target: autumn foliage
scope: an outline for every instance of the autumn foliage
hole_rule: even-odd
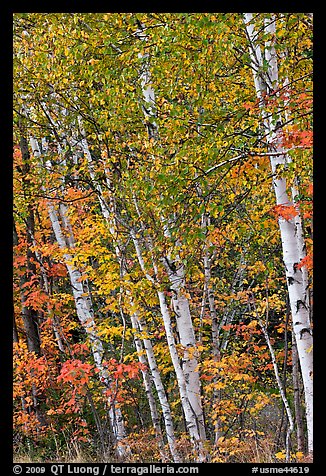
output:
[[[312,219],[311,18],[300,13],[276,14],[279,75],[284,82],[256,99],[242,14],[226,13],[159,14],[85,13],[15,13],[14,18],[14,283],[13,351],[14,373],[14,442],[17,461],[24,456],[45,461],[82,457],[94,461],[153,462],[303,462],[307,449],[301,377],[295,345],[279,227],[279,222],[302,224],[304,252],[295,269],[307,280],[308,306],[312,309],[313,223]],[[204,441],[191,431],[186,411],[190,385],[196,385],[205,431]],[[275,129],[276,146],[265,141],[260,114],[262,104]],[[285,177],[289,201],[276,203],[271,184]],[[287,153],[288,161],[271,172],[270,157]],[[264,14],[256,14],[261,46],[270,38],[262,35]],[[297,424],[288,438],[289,420],[284,397]],[[279,113],[285,119],[281,125],[272,122]]]

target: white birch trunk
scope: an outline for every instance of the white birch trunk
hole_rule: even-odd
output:
[[[193,327],[188,298],[185,295],[185,271],[182,263],[176,270],[172,270],[170,261],[164,260],[171,285],[172,295],[172,301],[180,342],[183,348],[182,368],[184,374],[189,402],[196,416],[199,434],[202,440],[206,439],[203,411],[202,409],[200,383],[198,368],[198,354],[195,335]],[[172,264],[178,266],[176,262]]]
[[[134,338],[136,347],[140,362],[146,365],[148,364],[153,382],[156,390],[162,411],[168,444],[174,462],[177,463],[181,462],[180,457],[177,451],[176,446],[173,421],[171,410],[156,361],[152,344],[148,338],[142,338],[142,340],[135,335]],[[148,397],[152,417],[153,425],[159,439],[162,435],[154,397],[152,393],[151,383],[149,379],[149,374],[145,371],[146,375],[143,374],[144,380],[145,390]],[[133,312],[130,316],[133,328],[141,334],[144,330],[137,312]],[[128,292],[130,307],[134,309],[134,303]],[[143,354],[143,347],[145,351],[147,360],[147,362]],[[162,457],[166,458],[162,448],[161,448]]]
[[[145,117],[149,138],[156,138],[158,133],[158,127],[155,121],[155,94],[154,90],[151,85],[151,77],[149,67],[149,56],[147,53],[143,54],[139,53],[138,57],[141,61],[140,80],[143,96],[144,101],[142,105],[142,110]],[[142,28],[137,30],[135,34],[143,43],[147,43],[147,36]]]
[[[156,362],[152,345],[149,339],[142,340],[135,336],[134,339],[139,361],[147,366],[146,359],[143,354],[143,344],[151,374],[158,396],[162,410],[167,439],[171,454],[175,463],[180,462],[180,458],[176,449],[175,442],[174,428],[171,410]],[[93,161],[89,149],[81,119],[79,116],[78,121],[82,137],[82,147],[88,161],[90,174],[97,191],[102,213],[108,225],[112,237],[116,236],[116,212],[115,208],[114,197],[109,198],[109,204],[104,198],[102,188],[96,181],[93,166]],[[155,399],[152,390],[150,378],[147,371],[143,369],[142,373],[145,390],[148,398],[153,426],[160,441],[162,434]],[[114,245],[116,256],[119,262],[122,277],[125,275],[126,271],[120,249],[119,243],[115,239]],[[135,312],[130,315],[132,326],[135,330],[141,330],[141,326],[138,314],[139,313]],[[134,305],[130,292],[126,292],[132,310]],[[166,457],[161,444],[161,452],[163,459],[167,458]],[[109,187],[112,184],[108,183]]]
[[[169,256],[162,258],[162,262],[167,272],[169,279],[172,292],[172,302],[173,308],[176,318],[176,323],[181,345],[183,346],[183,356],[182,360],[183,364],[182,368],[185,376],[186,385],[189,401],[195,413],[200,437],[203,442],[206,438],[205,426],[201,400],[201,391],[199,374],[198,369],[198,354],[195,335],[191,315],[189,301],[185,293],[185,268],[177,252],[174,260]],[[171,235],[166,221],[162,218],[163,227],[165,236],[169,239]]]
[[[209,254],[208,248],[209,244],[205,244],[203,260],[204,270],[204,296],[207,296],[207,299],[209,307],[209,311],[211,319],[212,333],[213,357],[216,361],[220,359],[220,351],[219,332],[217,312],[216,310],[214,293],[211,282],[211,272],[212,262],[214,258],[213,254]],[[204,214],[202,217],[202,229],[205,231],[210,224],[210,217]],[[206,298],[203,302],[205,307]]]
[[[129,317],[131,317],[132,328],[136,331],[134,335],[134,340],[136,349],[138,356],[139,362],[145,367],[141,370],[146,394],[148,401],[150,409],[151,417],[156,436],[158,440],[161,455],[163,462],[167,461],[166,459],[166,455],[164,451],[163,439],[159,415],[157,409],[155,399],[152,390],[150,375],[147,370],[147,360],[144,355],[144,349],[142,344],[142,340],[137,336],[137,331],[139,332],[137,320],[134,313]]]
[[[200,380],[198,370],[198,354],[192,320],[190,310],[189,302],[184,292],[185,284],[185,272],[184,267],[177,258],[178,269],[174,270],[173,263],[163,258],[163,263],[167,270],[173,292],[173,296],[172,301],[175,313],[180,342],[183,347],[183,365],[182,369],[184,381],[185,381],[187,398],[195,417],[198,435],[200,440],[204,441],[206,437],[204,419],[201,400]],[[158,137],[158,129],[155,119],[155,92],[151,85],[151,77],[149,67],[149,54],[138,54],[141,61],[140,79],[144,100],[142,107],[147,122],[148,134],[150,139],[154,139]],[[147,37],[141,26],[135,34],[143,43],[146,43]],[[162,224],[165,234],[169,234],[168,228],[166,224],[166,220],[162,216]],[[166,300],[164,294],[159,297],[162,313],[165,312],[162,297]],[[140,260],[139,251],[137,254]]]
[[[297,216],[286,221],[283,217],[279,217],[279,224],[289,297],[294,331],[300,363],[304,387],[308,441],[308,452],[313,453],[313,356],[312,352],[313,340],[309,312],[309,303],[306,286],[306,279],[302,270],[296,267],[304,255],[303,238],[301,219],[298,212]],[[249,41],[249,49],[252,60],[252,66],[257,96],[260,100],[261,110],[270,150],[280,155],[270,156],[271,167],[273,175],[273,184],[277,205],[288,206],[294,205],[287,191],[286,179],[279,176],[278,165],[285,166],[290,161],[283,149],[281,134],[275,133],[275,127],[264,111],[263,88],[260,79],[263,69],[262,57],[259,46],[256,42],[254,28],[251,23],[253,18],[252,14],[244,14],[245,25]],[[277,56],[272,42],[268,41],[265,45],[265,57],[269,65],[268,71],[264,74],[264,78],[269,78],[270,92],[277,89],[278,81]],[[275,37],[275,22],[269,20],[265,31]],[[281,117],[274,122],[281,124]]]
[[[294,217],[297,234],[296,234],[298,250],[300,261],[306,256],[306,247],[304,239],[303,221],[299,213]],[[302,274],[303,286],[306,291],[307,295],[307,299],[306,304],[309,310],[310,321],[312,318],[311,314],[310,301],[310,295],[308,273],[306,266],[301,267]],[[292,198],[292,202],[295,203],[299,198],[298,182],[297,177],[294,177],[293,184],[291,188]],[[285,88],[285,92],[289,84],[288,78],[286,77],[283,83],[283,88]],[[289,119],[289,115],[285,107],[284,116],[287,123]],[[288,99],[284,101],[284,108],[290,100],[288,92]],[[291,157],[287,157],[289,163],[292,161]]]
[[[66,206],[61,205],[59,208],[61,219],[65,226],[65,233],[63,232],[58,213],[53,204],[49,200],[48,205],[48,212],[56,239],[60,247],[64,252],[64,260],[69,275],[76,307],[77,315],[89,338],[94,361],[99,372],[100,380],[110,389],[111,383],[109,375],[103,364],[104,351],[102,342],[97,333],[96,328],[90,295],[85,288],[83,282],[82,275],[78,269],[73,266],[73,256],[68,252],[69,248],[73,247],[74,240],[68,218],[66,212]],[[109,399],[109,416],[111,427],[115,441],[117,454],[121,458],[125,457],[128,451],[123,444],[126,434],[123,417],[120,408],[116,407],[115,402]],[[31,137],[30,142],[33,152],[36,157],[40,157],[40,152],[38,144],[36,140]],[[50,163],[46,164],[50,167]]]
[[[208,244],[205,244],[203,260],[204,268],[204,288],[203,309],[203,313],[206,306],[206,297],[208,302],[209,312],[211,320],[212,336],[212,357],[215,362],[220,361],[221,354],[220,353],[220,346],[218,322],[217,311],[216,311],[214,291],[213,290],[211,280],[211,268],[213,256],[208,252]],[[220,420],[218,417],[214,424],[215,444],[217,445],[221,435],[220,430]],[[221,400],[221,391],[214,388],[212,399],[212,406]],[[205,231],[210,223],[210,217],[204,214],[202,217],[202,227]],[[213,384],[217,382],[219,378],[219,373],[218,371],[213,380]]]
[[[164,292],[157,287],[157,294],[159,299],[160,309],[164,324],[166,337],[173,366],[175,371],[181,400],[181,404],[184,412],[187,428],[200,462],[205,461],[206,457],[203,445],[203,440],[200,433],[197,415],[191,404],[189,393],[189,382],[187,385],[187,379],[184,370],[184,358],[183,361],[183,366],[181,366],[176,344],[171,320],[171,316]],[[141,268],[144,274],[150,282],[154,285],[158,284],[153,277],[147,272],[141,250],[140,244],[136,235],[132,230],[131,234],[135,247],[138,260]],[[154,273],[157,277],[157,266],[153,261],[153,267]],[[149,247],[151,247],[151,243],[149,243]]]
[[[187,388],[187,381],[180,363],[175,340],[173,330],[169,308],[166,301],[164,292],[158,290],[158,294],[161,312],[162,314],[167,340],[172,361],[176,374],[181,400],[181,401],[185,416],[187,428],[196,448],[199,452],[199,456],[203,457],[201,439],[199,431],[197,418],[194,410],[191,405]]]
[[[175,441],[174,428],[171,410],[170,406],[168,402],[166,394],[161,377],[156,361],[151,341],[147,338],[143,338],[143,343],[154,384],[156,389],[162,410],[165,426],[166,434],[169,446],[174,462],[178,463],[182,462],[178,453],[176,449]],[[143,332],[144,328],[141,319],[137,318],[136,325],[138,325],[140,332]]]

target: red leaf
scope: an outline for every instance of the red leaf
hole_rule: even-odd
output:
[[[285,205],[281,204],[279,205],[275,205],[271,210],[271,211],[277,218],[281,217],[288,221],[295,217],[298,213],[296,206],[289,204],[291,205]]]
[[[313,265],[312,255],[308,254],[310,255],[308,255],[301,259],[300,263],[297,265],[297,269],[301,269],[304,265],[308,270],[312,269]]]

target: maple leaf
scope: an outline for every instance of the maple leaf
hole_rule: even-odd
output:
[[[244,103],[243,106],[246,110],[250,110],[255,106],[254,103]]]
[[[57,378],[58,381],[69,382],[75,385],[86,384],[88,381],[90,376],[93,369],[93,365],[81,362],[79,359],[68,359],[62,366],[60,374]]]
[[[67,271],[66,266],[61,263],[54,263],[49,270],[48,273],[49,276],[58,277],[63,277],[67,276]]]
[[[312,254],[308,254],[303,258],[301,260],[296,266],[297,269],[300,269],[305,266],[308,270],[311,270],[313,266],[313,261]]]
[[[298,214],[298,210],[296,206],[291,204],[286,205],[282,204],[280,204],[272,207],[271,212],[273,214],[278,218],[282,218],[288,221],[294,218]]]

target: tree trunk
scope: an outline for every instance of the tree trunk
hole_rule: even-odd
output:
[[[155,387],[157,391],[162,410],[165,426],[167,438],[171,454],[175,463],[180,462],[180,458],[175,447],[175,440],[173,420],[170,407],[156,362],[151,342],[149,339],[140,339],[135,336],[134,339],[139,361],[147,366],[146,358],[144,357],[142,349],[144,345],[148,362]],[[116,238],[116,233],[117,225],[116,221],[117,217],[114,200],[114,196],[111,196],[108,203],[104,198],[102,188],[96,180],[93,167],[93,161],[89,149],[81,118],[79,116],[78,120],[79,126],[82,136],[82,142],[83,151],[88,161],[90,175],[98,194],[101,209],[103,216],[108,224],[113,241],[116,256],[120,266],[121,278],[125,275],[127,271],[125,267],[123,257],[121,254],[121,244]],[[144,385],[150,408],[153,425],[158,439],[162,440],[162,434],[155,399],[152,390],[151,380],[147,371],[143,369],[142,373]],[[130,314],[132,326],[135,330],[140,330],[141,326],[137,312]],[[128,301],[132,310],[134,305],[130,292],[126,291]],[[160,444],[162,456],[165,458],[162,441]],[[111,185],[107,176],[108,187]]]
[[[79,270],[71,264],[73,261],[73,256],[69,253],[69,249],[74,247],[74,239],[68,218],[66,205],[60,203],[58,212],[53,204],[49,200],[48,205],[48,212],[56,239],[60,247],[64,252],[64,259],[70,280],[74,297],[78,319],[85,330],[89,339],[95,364],[99,372],[100,378],[107,388],[113,386],[108,373],[103,365],[104,351],[103,344],[97,333],[91,299],[90,295]],[[124,458],[128,452],[128,447],[125,448],[123,442],[126,436],[123,418],[120,408],[116,406],[115,401],[109,398],[109,417],[112,431],[116,445],[117,456]],[[36,140],[32,138],[30,141],[33,152],[36,157],[40,157],[40,151]],[[60,222],[59,215],[64,226],[64,232]],[[48,167],[51,168],[51,163],[47,163]]]
[[[20,148],[22,155],[22,184],[24,196],[27,202],[27,216],[25,221],[27,249],[26,254],[26,272],[20,276],[21,301],[22,309],[21,313],[27,342],[27,347],[29,351],[34,353],[37,358],[42,356],[39,329],[39,320],[38,311],[27,304],[27,293],[29,288],[28,283],[36,276],[37,272],[35,263],[36,261],[35,253],[31,250],[33,244],[30,235],[30,231],[34,232],[35,225],[34,220],[34,212],[32,204],[28,203],[28,195],[30,183],[28,176],[30,172],[30,157],[27,140],[21,126]],[[44,391],[38,393],[34,385],[32,385],[33,408],[41,427],[47,427],[47,421],[41,407],[45,399]],[[17,234],[14,240],[18,242]]]
[[[172,303],[176,319],[177,329],[182,347],[183,347],[182,368],[186,384],[187,393],[190,405],[196,417],[200,439],[204,441],[206,437],[204,419],[201,401],[201,397],[200,382],[198,368],[198,354],[195,335],[193,327],[188,298],[185,295],[185,272],[183,264],[164,259],[168,275],[170,280],[172,293]]]
[[[206,296],[208,302],[209,312],[211,320],[212,336],[212,352],[213,362],[219,362],[221,357],[220,348],[219,330],[217,313],[215,303],[215,297],[211,281],[211,277],[212,255],[209,255],[208,246],[206,243],[205,247],[203,260],[204,268],[204,294],[203,305],[205,310],[206,300]],[[215,442],[216,446],[221,435],[220,430],[220,418],[217,418],[214,424]],[[212,399],[212,407],[221,401],[221,390],[214,389]],[[203,229],[206,230],[208,225],[210,224],[210,217],[203,215],[202,222]],[[219,371],[214,376],[213,383],[217,382],[219,378]]]
[[[158,291],[159,302],[164,323],[167,340],[172,361],[176,374],[176,376],[180,393],[181,401],[185,416],[188,431],[197,451],[198,451],[200,460],[203,461],[204,457],[202,443],[198,425],[198,420],[194,410],[190,402],[187,384],[186,377],[180,364],[179,358],[174,337],[171,319],[169,308],[166,302],[164,291]]]
[[[188,298],[185,295],[185,270],[183,265],[178,257],[173,262],[168,255],[161,260],[166,269],[169,277],[173,294],[172,302],[176,319],[178,333],[180,338],[180,342],[183,348],[182,369],[186,386],[187,397],[192,410],[195,416],[197,429],[200,438],[203,442],[206,438],[204,418],[202,407],[200,382],[198,368],[198,354]],[[154,140],[158,138],[158,127],[156,122],[155,99],[155,92],[151,84],[151,76],[149,66],[149,53],[141,54],[140,52],[138,56],[141,61],[140,80],[143,96],[142,108],[146,122],[149,138]],[[147,37],[141,24],[135,35],[145,44],[147,41]],[[162,215],[161,220],[165,236],[169,238],[169,231],[166,218]],[[164,302],[160,297],[160,303]]]
[[[135,345],[137,351],[139,362],[143,364],[144,368],[141,370],[146,394],[150,409],[151,417],[156,436],[158,441],[163,462],[167,461],[166,459],[166,455],[164,451],[164,445],[162,432],[160,422],[160,420],[154,396],[152,389],[152,385],[150,375],[147,369],[148,363],[146,358],[144,355],[144,350],[141,339],[136,335],[139,331],[137,318],[136,318],[135,313],[130,316],[133,329],[137,332],[134,335],[134,339]]]
[[[185,279],[184,266],[176,259],[174,263],[169,257],[163,257],[162,262],[166,269],[168,274],[173,292],[172,302],[176,318],[177,328],[183,350],[182,367],[178,368],[180,365],[177,353],[175,357],[173,341],[170,339],[169,347],[173,364],[176,372],[182,402],[183,402],[185,414],[189,431],[197,445],[201,446],[200,453],[202,459],[202,443],[198,443],[197,439],[203,441],[206,439],[204,419],[201,401],[200,383],[198,369],[198,355],[195,336],[190,311],[189,302],[184,293]],[[149,138],[154,140],[158,138],[158,128],[155,119],[155,93],[150,83],[151,79],[149,68],[149,54],[138,54],[141,61],[140,80],[143,96],[142,108],[145,118]],[[167,310],[165,294],[158,290],[159,301],[166,331],[169,334],[171,329],[170,314],[167,318]],[[132,237],[140,264],[142,260],[141,254],[140,245],[136,238],[136,234],[133,230]],[[147,38],[141,25],[136,34],[142,42],[146,42]],[[191,410],[194,414],[196,430],[195,432],[188,413],[186,407],[190,405]],[[169,232],[166,220],[162,215],[161,221],[165,236],[169,237]],[[183,387],[182,380],[185,383],[186,399],[182,397]],[[145,271],[144,265],[140,267]],[[180,369],[182,375],[178,375]],[[180,268],[176,268],[175,263]],[[150,276],[145,272],[149,278]],[[167,337],[169,343],[168,334]]]
[[[304,249],[302,249],[303,233],[299,211],[296,218],[287,219],[279,216],[279,224],[288,290],[292,317],[293,327],[303,379],[306,408],[306,415],[308,438],[308,452],[313,453],[313,356],[312,352],[313,340],[309,312],[309,306],[305,278],[302,271],[297,266],[304,255]],[[257,96],[260,102],[262,116],[270,151],[279,153],[270,157],[271,168],[273,175],[273,184],[277,205],[293,208],[294,204],[287,191],[286,179],[279,174],[280,167],[285,167],[290,161],[282,146],[282,134],[277,132],[277,127],[272,123],[283,124],[280,115],[272,120],[266,113],[264,109],[264,96],[266,92],[272,93],[277,90],[279,80],[278,76],[277,57],[272,41],[267,41],[265,45],[265,57],[268,63],[268,71],[264,72],[264,66],[260,47],[256,41],[255,32],[252,24],[253,14],[244,14],[246,30],[249,42],[249,47]],[[265,32],[275,39],[275,22],[269,19],[265,26]]]
[[[295,337],[292,330],[292,374],[294,398],[295,426],[296,425],[297,450],[304,452],[305,449],[304,432],[302,416],[302,411],[300,395],[300,379],[299,362],[297,349]]]
[[[152,344],[150,340],[144,337],[143,343],[146,353],[148,362],[151,372],[154,383],[158,396],[162,410],[168,443],[173,459],[175,463],[180,463],[181,461],[180,457],[176,448],[175,442],[174,427],[172,415],[171,410],[166,394],[159,370],[156,361]],[[137,316],[136,326],[137,324],[140,332],[144,332],[144,327],[140,318]]]
[[[167,341],[172,362],[175,371],[182,405],[186,421],[186,426],[192,441],[200,462],[204,461],[206,457],[205,451],[203,445],[203,441],[200,434],[200,427],[197,416],[191,404],[189,393],[191,387],[186,379],[186,375],[182,366],[181,366],[175,340],[169,307],[167,304],[164,291],[160,290],[159,284],[155,280],[146,270],[139,241],[134,231],[131,231],[131,235],[134,243],[138,260],[141,268],[147,278],[156,288],[160,306],[161,314],[163,319]],[[153,261],[154,276],[158,275],[157,265]],[[189,353],[189,347],[185,350]],[[185,352],[183,349],[183,355],[185,358]],[[151,247],[151,243],[147,244]],[[195,397],[199,397],[197,393]],[[183,359],[183,364],[185,359]]]

